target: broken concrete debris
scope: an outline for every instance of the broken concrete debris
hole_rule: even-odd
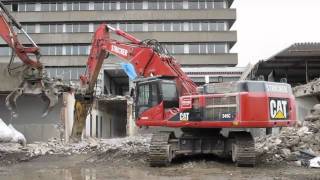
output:
[[[98,139],[90,138],[85,140],[78,143],[70,143],[66,144],[56,139],[51,139],[47,142],[36,142],[22,146],[16,143],[4,143],[0,144],[0,162],[4,164],[10,164],[16,162],[29,160],[33,158],[45,155],[69,155],[76,154],[101,153],[105,153],[107,157],[109,153],[110,154],[115,152],[119,155],[134,156],[138,153],[147,153],[149,149],[149,144],[151,139],[151,135],[140,135],[138,136],[121,138],[105,139]],[[8,159],[4,157],[7,155],[13,155],[20,154],[14,158]]]
[[[256,150],[262,162],[268,162],[291,161],[296,161],[295,164],[300,165],[310,166],[310,160],[320,155],[320,104],[316,104],[313,108],[308,116],[305,117],[305,121],[298,127],[292,127],[282,128],[282,129],[279,135],[270,135],[265,137],[261,137],[256,139]]]

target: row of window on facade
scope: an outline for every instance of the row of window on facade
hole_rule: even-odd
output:
[[[121,29],[128,32],[172,32],[195,31],[225,31],[229,30],[227,22],[203,22],[197,21],[199,22],[155,22],[150,23],[146,22],[142,23],[124,23],[108,24],[116,28]],[[51,24],[27,24],[23,25],[24,29],[29,33],[67,33],[88,32],[94,32],[101,23],[75,23],[59,24],[53,23]]]
[[[67,81],[79,81],[79,77],[85,73],[85,67],[46,67],[45,70],[49,77],[57,77]]]
[[[86,2],[66,2],[36,3],[14,3],[6,6],[13,11],[25,12],[32,11],[87,11],[92,10],[101,11],[124,10],[166,10],[197,9],[206,9],[223,8],[227,8],[227,2],[224,0],[152,0],[148,1],[138,0],[129,0],[125,1],[108,1]]]
[[[224,53],[228,53],[229,49],[228,44],[226,43],[192,43],[188,44],[164,44],[168,51],[172,54],[205,54]],[[61,56],[65,55],[66,56],[70,56],[89,55],[91,47],[90,45],[42,45],[44,46],[40,46],[41,53],[42,55],[53,56]],[[11,49],[8,47],[0,47],[0,56],[10,56],[11,54]]]

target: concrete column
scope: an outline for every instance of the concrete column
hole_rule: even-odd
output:
[[[73,123],[74,115],[74,102],[75,104],[74,94],[68,93],[64,93],[63,96],[63,106],[61,109],[62,113],[60,114],[62,114],[61,118],[62,116],[65,126],[65,142],[69,142],[70,139],[69,138],[71,135]]]
[[[133,101],[131,100],[127,100],[127,131],[126,129],[127,133],[127,136],[133,136],[137,134],[137,127],[135,123],[134,113],[133,106],[134,108],[133,103]]]

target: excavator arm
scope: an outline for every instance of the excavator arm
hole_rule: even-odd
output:
[[[188,95],[195,94],[197,86],[193,82],[181,69],[181,68],[177,61],[155,40],[146,40],[142,41],[127,33],[119,29],[116,29],[106,24],[102,24],[97,29],[93,37],[91,51],[87,63],[87,69],[86,73],[80,77],[80,82],[81,86],[77,91],[75,95],[76,98],[75,109],[74,123],[71,136],[75,140],[79,140],[82,134],[82,131],[85,125],[85,120],[88,114],[93,101],[94,89],[97,79],[99,73],[104,60],[110,53],[122,59],[127,61],[133,65],[138,76],[143,78],[157,76],[161,76],[172,77],[175,81],[180,95]],[[125,40],[111,39],[111,32]]]
[[[23,63],[22,70],[22,82],[17,89],[16,89],[9,94],[6,99],[6,104],[8,109],[12,111],[13,117],[17,117],[16,108],[16,102],[19,97],[23,94],[41,95],[42,98],[46,101],[48,101],[48,105],[43,114],[44,118],[52,108],[57,104],[58,100],[58,87],[62,87],[62,82],[58,80],[52,80],[46,77],[44,73],[43,65],[40,61],[41,54],[40,53],[40,49],[32,39],[26,32],[23,28],[21,24],[11,15],[3,3],[0,0],[0,5],[1,9],[0,14],[0,35],[12,50],[12,54],[10,62],[8,65],[8,71],[10,75],[13,70],[17,70],[17,67],[12,67],[12,63],[16,55]],[[27,37],[30,42],[32,46],[31,47],[27,47],[21,44],[13,27],[15,27],[21,31]]]

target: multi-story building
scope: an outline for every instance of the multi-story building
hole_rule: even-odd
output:
[[[114,27],[122,29],[141,39],[156,39],[166,47],[176,58],[190,77],[200,84],[207,82],[218,82],[222,80],[236,80],[241,74],[241,68],[230,69],[225,67],[231,67],[237,64],[237,54],[229,52],[237,40],[237,32],[230,30],[236,19],[236,10],[230,7],[234,0],[128,0],[92,1],[78,0],[66,1],[52,0],[48,1],[32,0],[8,0],[3,1],[16,19],[20,22],[28,33],[41,48],[42,56],[41,60],[47,68],[48,74],[52,77],[59,76],[66,80],[77,81],[80,74],[84,73],[93,33],[100,23],[106,22]],[[121,70],[118,59],[114,56],[110,56],[105,62],[98,83],[100,92],[123,95],[129,91],[129,80],[125,73]],[[0,39],[0,64],[9,62],[11,52],[5,43]],[[30,44],[25,37],[21,36],[20,40],[26,44]],[[90,118],[90,129],[95,126]],[[21,118],[21,122],[29,123],[25,119]],[[102,118],[97,116],[96,120]],[[7,116],[9,112],[4,112]]]
[[[11,11],[14,16],[20,21],[26,30],[39,45],[43,54],[42,61],[46,66],[50,67],[49,72],[52,76],[61,75],[66,79],[76,80],[81,72],[83,72],[84,67],[90,47],[91,37],[96,27],[103,22],[106,22],[117,28],[122,29],[141,39],[156,39],[163,44],[178,60],[184,67],[233,66],[237,65],[237,54],[228,52],[236,42],[237,38],[236,31],[231,31],[230,28],[236,20],[236,10],[230,7],[234,0],[179,0],[175,1],[171,0],[124,0],[102,1],[37,1],[9,0],[4,2]],[[8,61],[8,57],[10,52],[5,43],[0,43],[0,61]],[[116,57],[111,57],[106,63],[111,62]],[[23,42],[27,42],[25,38],[22,38]]]

